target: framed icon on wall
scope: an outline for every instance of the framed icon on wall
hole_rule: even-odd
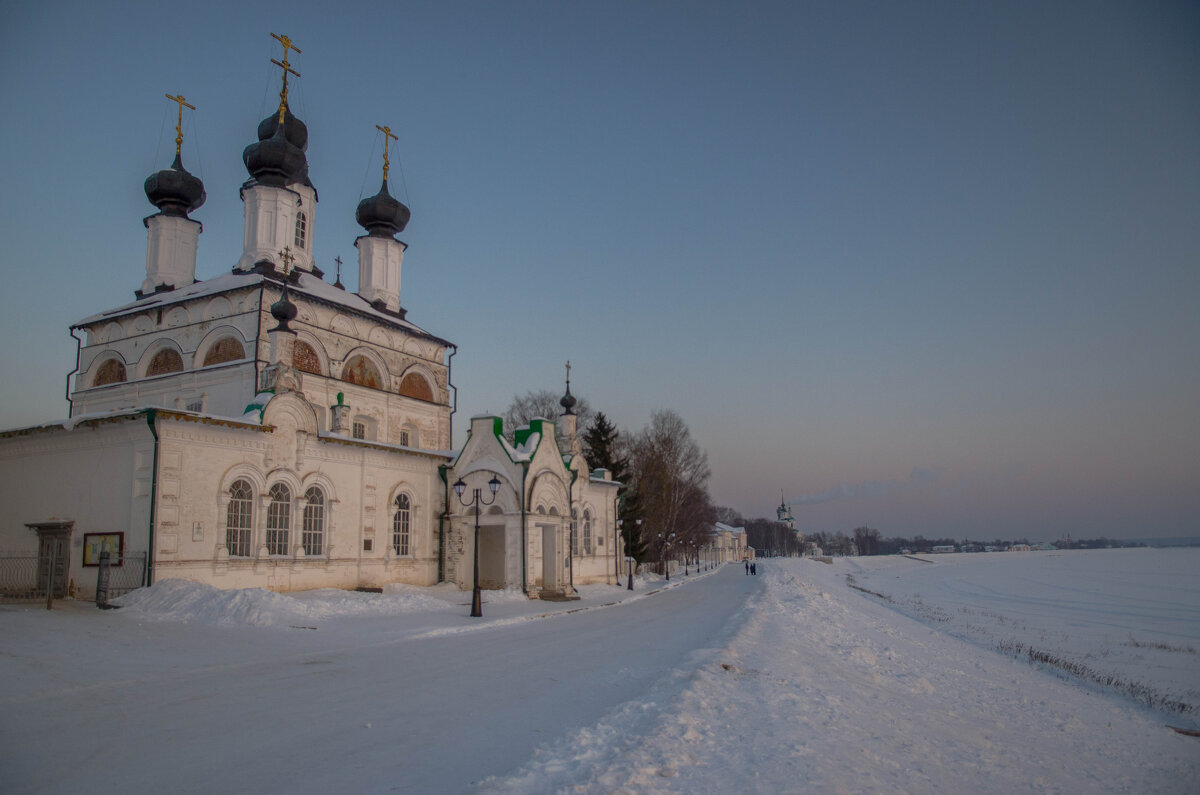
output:
[[[124,532],[113,532],[111,533],[84,533],[83,562],[84,567],[99,566],[101,552],[107,549],[112,566],[121,566],[123,561]]]

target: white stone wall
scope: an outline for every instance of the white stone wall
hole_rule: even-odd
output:
[[[310,188],[296,183],[284,188],[256,185],[243,188],[242,197],[245,204],[243,253],[235,268],[245,271],[253,268],[257,262],[265,260],[282,267],[280,253],[286,246],[291,248],[295,267],[305,271],[311,271],[316,209],[315,192]],[[305,242],[303,246],[296,245],[296,229],[297,213],[305,214]]]
[[[437,583],[438,526],[443,507],[440,456],[395,451],[355,441],[319,439],[312,424],[292,421],[297,412],[269,410],[276,427],[260,428],[169,413],[160,414],[157,424],[160,439],[154,552],[156,581],[176,576],[224,588],[262,587],[280,591],[327,587],[376,587],[395,582],[424,585]],[[0,437],[0,476],[7,515],[0,529],[0,550],[36,552],[36,534],[24,525],[54,519],[76,521],[71,548],[71,578],[78,596],[94,595],[95,569],[81,567],[84,532],[125,532],[126,552],[145,551],[148,547],[154,444],[144,413],[65,429],[60,427],[6,433]],[[229,556],[225,541],[229,485],[238,478],[251,482],[254,494],[251,556],[244,558]],[[270,486],[284,482],[292,492],[289,553],[279,556],[265,555],[264,538]],[[315,484],[326,495],[323,555],[306,557],[301,549],[305,490]],[[411,503],[410,554],[398,556],[390,543],[395,500],[403,492]],[[285,401],[301,407],[299,400],[289,395]]]
[[[344,404],[351,406],[351,419],[365,419],[372,439],[391,444],[401,444],[401,431],[409,430],[410,445],[429,450],[446,450],[450,448],[449,369],[445,364],[446,346],[397,328],[297,295],[294,299],[299,311],[297,319],[291,324],[299,339],[314,349],[321,363],[322,374],[301,373],[301,389],[323,421],[322,427],[329,428],[328,408],[336,403],[338,393],[344,394]],[[381,390],[341,381],[347,363],[360,354],[375,366],[381,378]],[[431,387],[432,402],[398,395],[404,376],[413,372],[419,373]],[[258,355],[265,360],[269,357],[269,343],[264,339]],[[264,302],[268,307],[274,299],[269,288]],[[275,323],[267,313],[265,322]]]
[[[178,419],[163,424],[160,475],[158,578],[171,576],[207,582],[221,588],[264,587],[279,591],[327,587],[376,587],[395,582],[432,586],[437,580],[437,526],[443,508],[437,457],[386,450],[358,442],[324,439],[284,416],[269,416],[276,428],[265,432]],[[237,478],[250,482],[254,495],[250,557],[231,556],[226,541],[229,489]],[[288,554],[271,556],[264,547],[270,487],[278,482],[287,485],[291,494]],[[311,486],[319,487],[325,496],[323,554],[306,557],[301,546],[305,491]],[[391,537],[395,498],[402,492],[411,500],[410,554],[399,557],[392,548]]]
[[[259,325],[257,286],[130,314],[88,326],[81,346],[71,399],[73,416],[140,407],[184,408],[191,403],[202,401],[204,413],[240,417],[255,391],[254,354]],[[241,343],[247,357],[243,360],[202,367],[206,355],[213,344],[226,337],[233,337]],[[183,371],[154,377],[146,376],[152,358],[168,346],[181,355]],[[101,364],[114,357],[122,361],[126,369],[126,382],[93,387]]]
[[[37,553],[37,534],[24,525],[51,520],[72,520],[75,524],[70,546],[69,578],[74,594],[84,597],[94,596],[97,568],[83,566],[83,534],[124,532],[125,552],[145,552],[148,545],[150,496],[153,452],[153,438],[143,417],[137,416],[78,427],[68,431],[59,426],[0,434],[0,501],[5,505],[0,531],[0,551]]]

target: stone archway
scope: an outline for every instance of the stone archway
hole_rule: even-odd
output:
[[[480,588],[498,590],[508,587],[506,528],[502,512],[494,506],[486,515],[480,517],[479,542]]]

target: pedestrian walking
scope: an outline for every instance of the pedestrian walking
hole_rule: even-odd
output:
[[[744,562],[746,575],[749,575],[750,571],[750,565],[748,560]]]

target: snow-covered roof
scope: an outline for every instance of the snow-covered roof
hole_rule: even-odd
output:
[[[17,434],[40,430],[61,429],[70,431],[81,425],[108,420],[135,417],[153,411],[159,414],[175,416],[183,419],[249,426],[261,426],[261,422],[253,418],[250,413],[240,417],[231,417],[171,408],[149,406],[136,408],[127,408],[76,415],[70,418],[53,420],[34,425],[0,430],[0,435]]]
[[[86,327],[152,308],[164,307],[258,285],[265,281],[277,284],[275,280],[266,278],[262,273],[236,271],[173,290],[155,293],[115,309],[89,316],[73,324],[72,328]],[[408,321],[377,309],[359,295],[338,288],[308,272],[299,272],[299,283],[291,287],[291,293],[320,301],[365,316],[394,327],[398,327],[444,345],[453,346],[453,344],[428,332]]]

